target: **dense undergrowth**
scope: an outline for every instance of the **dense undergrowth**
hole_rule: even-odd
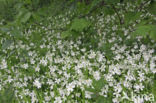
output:
[[[156,0],[0,0],[0,79],[0,103],[154,103],[156,100],[156,69],[155,65],[156,59],[156,42],[156,21],[156,14],[155,10],[156,4]]]

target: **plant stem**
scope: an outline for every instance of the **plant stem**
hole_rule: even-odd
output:
[[[119,19],[120,24],[121,24],[122,26],[123,22],[117,10],[113,4],[111,5],[113,9],[117,15]]]

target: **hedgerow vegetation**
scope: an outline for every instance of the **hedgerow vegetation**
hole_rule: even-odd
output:
[[[0,103],[154,103],[156,100],[156,51],[156,0],[0,0]]]

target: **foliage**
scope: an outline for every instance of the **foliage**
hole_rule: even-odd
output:
[[[69,29],[74,30],[78,32],[82,32],[83,30],[88,28],[90,23],[86,20],[84,19],[76,19],[78,18],[74,19],[71,25],[71,28]]]
[[[146,25],[144,26],[139,26],[137,27],[135,32],[134,33],[135,35],[139,35],[145,37],[145,39],[148,35],[151,39],[156,40],[156,28],[155,30],[156,26],[156,25]]]
[[[155,78],[155,49],[156,35],[155,10],[156,0],[0,0],[0,77],[5,75],[9,78],[0,78],[0,103],[7,103],[11,101],[16,102],[16,98],[18,98],[20,102],[32,102],[33,100],[36,102],[55,102],[61,98],[63,102],[102,103],[110,103],[118,101],[122,103],[126,101],[125,103],[134,102],[135,97],[131,100],[118,100],[124,95],[133,92],[138,95],[146,94],[147,95],[151,93],[152,95],[156,96],[155,89],[156,85]],[[6,83],[10,81],[14,83],[13,88]],[[14,92],[14,89],[18,91],[19,95],[13,96]],[[6,84],[9,88],[5,88]],[[128,82],[126,85],[125,81]]]
[[[14,92],[13,88],[11,86],[9,87],[8,87],[3,90],[1,90],[0,95],[0,102],[3,103],[12,103],[17,102]]]

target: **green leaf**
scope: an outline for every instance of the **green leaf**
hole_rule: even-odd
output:
[[[156,25],[152,25],[154,26],[151,26],[150,37],[152,39],[156,41]]]
[[[1,27],[0,30],[1,31],[4,33],[6,33],[10,31],[10,28],[6,27]]]
[[[2,45],[2,49],[6,49],[11,45],[13,41],[9,39],[5,41]]]
[[[71,28],[69,29],[77,31],[78,32],[82,32],[82,31],[90,26],[90,22],[85,19],[76,19],[78,18],[74,19],[74,20],[71,25]]]
[[[22,38],[23,35],[21,34],[23,34],[22,31],[21,31],[17,29],[14,29],[9,33],[16,38]]]
[[[153,1],[150,5],[148,9],[150,13],[153,13],[151,14],[156,15],[156,0],[155,2]]]
[[[95,90],[100,91],[102,88],[102,86],[103,88],[106,83],[105,79],[103,78],[101,78],[101,79],[97,81],[95,79],[93,82],[93,88],[94,86]]]
[[[148,34],[150,38],[154,40],[156,40],[156,28],[155,30],[156,26],[156,25],[142,25],[144,26],[139,26],[137,27],[135,32],[133,32],[134,37],[135,36],[139,35],[144,37],[145,39]]]
[[[104,9],[103,7],[103,11],[105,15],[110,15],[114,14],[114,10],[110,8],[105,7]]]
[[[156,98],[156,73],[154,76],[153,84],[154,83],[152,88],[152,92],[154,95],[155,100]]]
[[[72,32],[70,31],[64,31],[63,33],[62,31],[61,38],[66,38],[72,35]]]
[[[79,36],[79,33],[75,31],[72,31],[68,30],[63,32],[62,31],[61,38],[67,38],[73,36],[71,37],[77,38],[75,37]]]
[[[138,13],[133,12],[129,12],[125,14],[125,23],[126,25],[130,23],[135,21],[136,20],[140,18],[141,12],[136,12]]]
[[[37,13],[33,13],[32,16],[34,20],[38,22],[42,19]]]
[[[21,18],[21,22],[25,23],[30,19],[31,15],[31,14],[32,13],[28,12]]]
[[[97,91],[95,89],[90,87],[86,87],[85,90],[95,93]]]
[[[108,4],[112,4],[119,3],[121,1],[119,0],[106,0],[104,1]]]
[[[110,98],[106,98],[102,96],[99,96],[96,100],[96,102],[94,103],[112,103],[112,100]]]

